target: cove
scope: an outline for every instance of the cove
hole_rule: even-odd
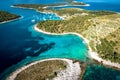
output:
[[[34,10],[25,9],[21,9],[15,8],[10,7],[10,5],[17,3],[42,3],[47,4],[47,1],[44,2],[44,1],[41,2],[37,0],[33,1],[27,1],[21,0],[23,1],[18,0],[14,0],[12,1],[8,1],[8,4],[6,4],[6,1],[2,1],[0,4],[3,7],[0,7],[1,10],[7,10],[13,13],[15,13],[20,15],[24,18],[22,18],[18,20],[3,24],[0,24],[0,57],[1,55],[0,62],[0,79],[3,80],[12,72],[18,68],[27,64],[34,61],[47,58],[54,58],[52,57],[61,58],[69,58],[87,62],[86,60],[87,52],[87,47],[83,40],[77,36],[75,35],[70,34],[61,36],[55,35],[56,36],[50,35],[48,35],[41,33],[38,32],[33,29],[34,25],[39,21],[48,20],[59,20],[61,19],[57,16],[53,14],[49,14],[39,13]],[[95,74],[99,73],[99,71],[103,71],[102,72],[99,76],[104,77],[110,76],[113,72],[114,76],[113,75],[112,79],[117,80],[119,80],[120,72],[111,68],[107,68],[100,65],[98,65],[92,66],[95,64],[88,66],[84,77],[84,80],[91,80],[93,79],[88,79],[86,78],[92,74],[92,78],[94,75],[95,79],[93,80],[97,80],[99,78]],[[90,7],[85,7],[83,8],[88,8],[92,10],[93,9],[92,7],[94,6],[88,6]],[[53,0],[49,3],[53,3],[57,0]],[[62,7],[65,8],[70,8],[73,6],[69,6],[67,7]],[[109,74],[106,75],[102,74],[103,73],[107,74],[109,70]],[[31,22],[34,18],[35,22]],[[105,7],[100,8],[103,9],[105,9]],[[108,80],[110,79],[106,79],[104,80]],[[107,7],[106,10],[108,10]],[[79,8],[81,7],[76,7]]]
[[[1,74],[0,75],[0,79],[4,79],[3,80],[12,72],[18,68],[25,65],[26,64],[36,60],[38,60],[46,58],[55,58],[53,57],[60,58],[69,58],[84,61],[86,60],[87,51],[87,47],[83,40],[77,36],[75,35],[70,34],[61,36],[46,35],[38,32],[33,29],[34,25],[39,21],[48,20],[60,20],[60,18],[53,14],[49,14],[41,13],[36,12],[35,10],[23,9],[12,8],[10,7],[8,11],[18,13],[23,17],[21,19],[3,24],[0,24],[0,38],[1,36],[0,43],[0,57],[1,55],[0,62],[0,70]],[[31,22],[34,18],[35,22]],[[9,33],[9,37],[8,35]]]
[[[51,58],[55,57],[60,58],[69,58],[81,60],[85,61],[86,57],[87,51],[86,45],[84,43],[82,39],[75,35],[70,34],[70,35],[57,36],[47,35],[37,32],[33,29],[34,26],[29,19],[27,19],[26,21],[25,19],[25,23],[20,24],[20,21],[16,21],[5,24],[2,24],[0,33],[1,32],[2,32],[1,36],[3,40],[3,42],[1,39],[1,52],[4,54],[1,54],[2,57],[0,61],[2,62],[0,63],[4,62],[1,68],[2,71],[5,67],[8,68],[3,74],[7,76],[7,74],[11,73],[13,71],[21,66],[22,66],[30,62],[41,59],[46,58]],[[27,20],[29,21],[27,22],[32,24],[26,24]],[[5,28],[9,26],[9,28],[5,29]],[[9,68],[8,67],[8,66],[13,66]],[[8,34],[9,32],[9,36],[7,36]],[[5,65],[7,62],[7,66]],[[48,17],[47,15],[46,17]],[[24,17],[23,20],[24,21]],[[24,24],[26,25],[23,25]],[[11,25],[13,26],[10,26]],[[15,64],[17,65],[14,65]]]

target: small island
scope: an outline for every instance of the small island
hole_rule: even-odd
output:
[[[81,76],[84,74],[85,70],[82,63],[79,61],[67,59],[52,58],[50,59],[46,59],[38,61],[28,64],[25,66],[19,69],[12,73],[10,77],[7,78],[7,80],[14,80],[12,79],[19,80],[52,80],[50,79],[55,80],[75,80],[79,79],[81,80],[82,78]]]
[[[15,14],[10,13],[6,11],[0,11],[0,23],[2,23],[6,22],[20,18],[20,16]]]

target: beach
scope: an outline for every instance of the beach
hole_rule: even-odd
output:
[[[108,61],[101,58],[99,56],[97,52],[92,51],[91,47],[89,45],[89,40],[85,38],[81,35],[77,33],[73,32],[65,33],[59,34],[55,33],[51,33],[43,31],[38,28],[37,27],[35,24],[34,29],[37,31],[45,34],[52,35],[61,35],[70,34],[74,34],[78,36],[83,39],[83,40],[87,45],[89,51],[88,52],[89,57],[88,55],[87,57],[91,58],[96,61],[98,61],[98,62],[103,64],[104,65],[114,67],[120,69],[120,64],[118,63],[111,62],[109,59]]]
[[[0,24],[2,24],[14,21],[18,20],[23,18],[23,15],[22,17],[10,20],[6,21],[0,22]]]
[[[118,6],[120,5],[120,1],[108,1],[104,2],[94,1],[84,2],[91,5],[87,6],[72,6],[64,5],[62,8],[62,5],[58,5],[60,6],[53,9],[61,9],[66,8],[66,10],[61,10],[60,13],[56,11],[48,11],[44,9],[42,13],[42,8],[41,7],[39,12],[31,7],[31,10],[23,8],[23,7],[19,8],[11,6],[11,5],[22,4],[42,4],[40,5],[49,4],[56,4],[60,2],[61,4],[61,1],[57,0],[48,1],[44,0],[43,1],[39,0],[29,1],[24,0],[24,1],[9,0],[7,1],[3,0],[0,2],[1,6],[0,9],[6,11],[20,15],[24,16],[24,18],[19,20],[20,19],[16,20],[5,22],[0,23],[0,50],[1,55],[0,53],[1,58],[0,59],[1,63],[0,70],[0,80],[6,80],[6,78],[17,69],[18,70],[22,67],[23,67],[33,62],[33,64],[37,60],[43,60],[43,56],[45,58],[49,58],[53,57],[48,55],[52,55],[56,54],[54,58],[61,57],[68,59],[70,58],[73,59],[73,62],[77,62],[75,61],[80,57],[82,61],[81,53],[82,49],[86,50],[85,54],[86,55],[82,57],[86,59],[85,63],[81,62],[80,69],[85,71],[83,75],[81,74],[82,80],[105,80],[120,80],[120,69],[118,69],[120,65],[120,64],[111,62],[112,61],[120,62],[118,61],[120,60],[118,56],[116,57],[112,56],[112,50],[114,56],[114,51],[110,47],[110,50],[106,48],[102,47],[105,45],[99,44],[100,41],[95,39],[94,30],[100,31],[97,25],[96,24],[100,25],[99,24],[99,22],[93,25],[94,27],[89,26],[89,29],[85,29],[92,23],[92,19],[97,19],[93,16],[97,17],[95,12],[93,11],[102,10],[108,11],[108,13],[104,13],[106,17],[109,12],[109,11],[120,12],[120,8]],[[68,29],[66,32],[65,27],[65,25],[59,27],[61,28],[56,29],[56,25],[48,31],[43,29],[38,27],[38,31],[34,30],[32,26],[41,21],[45,22],[47,25],[47,20],[53,20],[53,24],[55,19],[56,20],[67,20],[71,19],[72,15],[71,13],[73,13],[73,17],[77,16],[79,20],[75,18],[69,22],[65,21],[67,25],[67,23],[71,23],[72,24],[74,22],[81,21],[72,25],[69,24]],[[103,18],[103,25],[104,23],[103,28],[108,26],[109,27],[105,29],[107,29],[112,26],[117,27],[115,26],[119,26],[119,19],[115,19],[119,17],[115,16],[116,17],[110,16],[108,16],[112,23],[111,22],[111,26],[109,26],[110,23],[106,24],[104,20],[108,19],[103,17],[101,17],[104,16],[103,12],[101,16],[98,20],[102,19]],[[44,50],[43,48],[47,46],[49,47],[50,43],[55,43],[55,47],[53,44],[53,47],[47,50],[44,51],[47,51],[42,53],[44,54],[39,56],[33,57],[29,56],[29,53],[33,55],[34,55],[35,51],[40,50]],[[119,46],[120,43],[119,34],[116,34],[117,31],[110,33],[109,35],[116,35],[116,39],[117,40],[111,40],[114,42],[119,41],[117,45],[119,45],[116,47],[120,50]],[[111,53],[106,53],[106,52],[101,55],[102,53],[99,54],[100,50],[103,52],[101,48],[106,49],[111,52]],[[69,10],[68,8],[72,8],[81,9],[81,8],[86,11],[79,11]],[[96,50],[97,41],[98,42],[98,46],[103,46],[99,49],[99,51],[94,50],[94,46]],[[44,35],[44,31],[49,32],[50,32],[49,35]],[[109,37],[104,37],[110,41],[114,36],[111,38],[108,38],[112,36],[107,36]],[[104,30],[101,30],[101,36],[104,36]],[[90,16],[90,21],[85,17],[87,17]],[[119,54],[120,51],[114,50]],[[86,69],[82,69],[82,66],[83,64],[83,66]],[[108,44],[108,48],[112,43]],[[61,31],[65,32],[63,35]],[[115,45],[111,47],[116,48]],[[107,32],[111,32],[108,29]],[[100,15],[98,11],[98,16]],[[78,29],[75,25],[77,26],[78,24]],[[61,33],[62,34],[56,34],[57,33]],[[89,12],[90,12],[91,15],[89,15]],[[53,31],[55,34],[52,34]],[[68,34],[69,35],[64,35],[64,34]],[[60,17],[62,18],[58,18],[58,16]],[[93,39],[93,43],[92,41],[91,39]],[[46,7],[43,8],[47,8],[47,5]],[[66,12],[67,10],[68,9],[68,12]],[[84,16],[81,15],[85,14]],[[85,30],[85,33],[81,33],[84,32]],[[75,35],[71,35],[74,34],[75,32]],[[83,47],[82,45],[84,45],[84,48]],[[70,25],[71,28],[69,28]],[[93,44],[96,43],[96,45]],[[111,56],[112,58],[109,57]]]

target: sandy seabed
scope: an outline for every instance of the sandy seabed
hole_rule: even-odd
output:
[[[73,32],[67,33],[57,34],[59,33],[51,33],[43,31],[38,28],[37,27],[35,24],[34,29],[37,31],[45,34],[52,35],[61,35],[70,34],[74,34],[78,36],[83,39],[85,43],[86,43],[89,50],[88,52],[89,54],[88,58],[89,57],[99,62],[100,63],[102,63],[104,65],[114,67],[120,69],[120,64],[118,63],[111,62],[109,59],[108,61],[103,59],[100,57],[99,56],[97,52],[93,52],[90,46],[89,45],[89,40],[85,38],[81,35],[77,33]]]

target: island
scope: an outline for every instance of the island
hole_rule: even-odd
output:
[[[22,67],[18,70],[17,70],[11,74],[11,76],[6,79],[9,80],[14,80],[12,79],[19,80],[52,80],[50,79],[57,80],[75,80],[79,79],[81,80],[82,78],[81,76],[84,74],[85,70],[83,65],[85,65],[79,61],[67,59],[52,58],[50,59],[46,59],[38,61],[36,61],[32,63],[25,65],[27,66]]]
[[[16,4],[12,5],[12,7],[23,8],[36,9],[34,10],[42,11],[49,10],[56,6],[68,6],[66,5],[73,6],[88,6],[90,5],[82,2],[72,2],[70,3],[66,3],[52,4]]]
[[[39,22],[35,25],[34,29],[40,32],[42,32],[46,34],[55,35],[71,34],[69,33],[75,34],[79,36],[84,40],[88,47],[89,58],[94,60],[105,66],[115,67],[116,68],[120,69],[120,35],[119,37],[120,31],[120,14],[110,11],[92,11],[81,9],[70,8],[64,9],[54,10],[49,7],[54,5],[44,5],[26,4],[16,4],[18,5],[14,5],[14,7],[33,9],[34,9],[41,12],[50,13],[48,12],[53,13],[61,17],[61,20],[55,20],[57,21],[51,20],[50,20]],[[42,63],[40,64],[35,64],[34,65],[35,61],[32,66],[27,65],[27,68],[23,68],[15,71],[13,74],[13,76],[8,77],[8,80],[14,79],[13,78],[13,77],[17,79],[18,76],[20,78],[17,80],[21,79],[22,75],[32,69],[38,69],[36,68],[31,68],[33,67],[37,67],[37,65],[42,65]],[[58,72],[54,71],[48,75],[49,74],[40,74],[43,75],[47,75],[49,79],[52,78],[57,78],[59,74],[59,72],[66,70],[67,68],[66,60],[65,62],[57,61],[58,63],[55,62],[58,66],[59,69],[57,69]],[[48,64],[52,66],[53,65],[49,64],[49,59],[47,64]],[[62,66],[59,66],[60,63],[62,63]],[[81,72],[78,68],[77,70],[78,70]],[[73,79],[69,79],[67,80],[71,80]],[[54,6],[56,6],[55,4]],[[57,60],[56,58],[55,60]],[[46,64],[45,62],[44,64]],[[49,69],[48,67],[47,69]],[[82,68],[81,70],[83,70]],[[15,72],[15,76],[14,74]]]
[[[16,20],[16,19],[20,18],[20,16],[15,14],[10,13],[6,11],[0,11],[0,23],[4,23],[12,20]]]

